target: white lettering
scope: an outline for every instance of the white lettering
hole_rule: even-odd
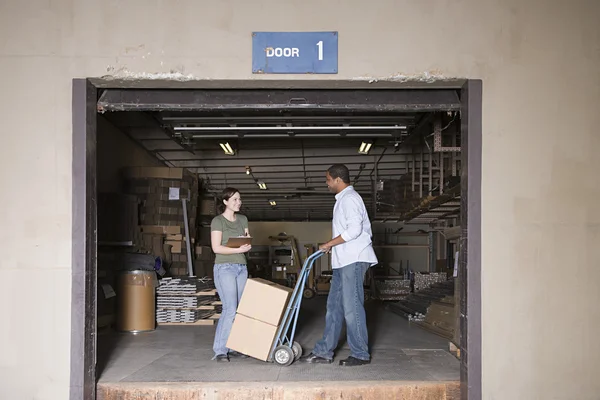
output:
[[[275,48],[269,47],[265,49],[266,55],[266,56],[270,58],[273,57],[277,57],[294,58],[299,57],[299,48]]]
[[[321,61],[323,60],[323,41],[319,41],[317,44],[318,50],[318,60]]]

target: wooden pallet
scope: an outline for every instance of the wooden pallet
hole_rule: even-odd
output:
[[[216,289],[210,289],[208,290],[202,290],[192,294],[193,293],[175,292],[168,293],[164,293],[156,294],[159,296],[177,296],[181,297],[184,296],[188,297],[205,296],[215,296],[217,293]]]
[[[207,305],[202,305],[195,308],[177,307],[157,307],[157,310],[194,310],[192,311],[199,310],[214,310],[217,306],[222,305],[222,302],[218,301],[216,301],[212,303]]]
[[[176,322],[158,323],[159,326],[212,326],[215,324],[215,320],[211,318],[207,318],[209,319],[201,319],[193,323],[182,323]]]
[[[221,314],[214,314],[208,318],[204,319],[201,319],[193,323],[184,323],[174,322],[160,323],[156,323],[160,326],[211,326],[215,325],[219,318],[220,318]]]

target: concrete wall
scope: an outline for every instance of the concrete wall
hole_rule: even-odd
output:
[[[429,267],[428,261],[429,255],[429,251],[427,247],[410,247],[413,246],[428,246],[428,236],[415,236],[410,234],[420,229],[427,231],[429,230],[429,226],[411,225],[405,225],[389,223],[373,223],[372,227],[375,239],[375,250],[380,264],[385,267],[390,275],[398,275],[397,271],[410,267],[411,270],[421,272],[427,272]],[[396,235],[392,234],[400,228],[402,228],[399,234]]]
[[[600,72],[600,3],[592,0],[482,0],[380,1],[376,4],[360,1],[221,1],[217,4],[186,0],[175,3],[155,0],[89,2],[4,0],[0,4],[0,110],[2,141],[0,148],[0,247],[3,287],[0,302],[6,305],[0,330],[0,398],[39,399],[66,399],[69,385],[71,243],[71,78],[179,72],[197,78],[271,79],[283,76],[251,76],[251,30],[336,30],[340,32],[339,74],[314,79],[343,79],[441,74],[448,77],[482,78],[484,82],[483,203],[483,390],[485,399],[590,399],[598,397],[600,309],[599,270],[600,248],[600,182],[598,178]]]
[[[100,115],[98,121],[97,144],[97,188],[98,192],[122,192],[121,183],[122,183],[120,168],[138,166],[166,166],[156,158],[152,156],[112,124],[105,118]]]

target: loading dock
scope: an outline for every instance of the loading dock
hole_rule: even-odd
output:
[[[444,89],[426,89],[388,88],[379,90],[357,88],[361,84],[344,82],[331,85],[345,86],[345,89],[327,90],[286,89],[262,87],[258,90],[242,89],[205,89],[169,90],[103,89],[96,104],[97,88],[90,81],[75,81],[74,100],[74,183],[75,216],[73,220],[75,232],[94,232],[95,221],[89,215],[95,215],[93,184],[96,172],[94,163],[96,110],[107,112],[141,111],[146,112],[166,111],[187,112],[226,110],[230,112],[238,110],[309,110],[314,113],[349,111],[354,112],[436,112],[460,111],[462,120],[461,139],[463,166],[461,180],[461,226],[468,226],[469,252],[463,245],[460,272],[465,277],[460,288],[461,332],[469,332],[461,337],[461,380],[465,395],[469,381],[470,390],[480,390],[480,344],[479,265],[479,211],[478,204],[480,185],[481,86],[479,82],[461,82]],[[95,333],[95,282],[94,267],[96,246],[93,235],[78,235],[74,240],[74,273],[73,326],[74,332],[81,332],[81,337],[93,338]],[[75,366],[87,365],[85,376],[72,376],[86,382],[86,390],[92,391],[95,384],[93,361],[95,353],[93,340],[74,342],[73,354],[85,354],[85,357],[74,358]],[[469,173],[472,185],[467,185]],[[465,269],[469,262],[469,274]],[[292,85],[286,82],[279,86]],[[470,220],[465,219],[468,211]],[[424,184],[421,180],[421,192]]]

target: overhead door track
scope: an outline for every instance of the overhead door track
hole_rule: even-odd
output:
[[[251,90],[211,89],[207,90],[185,89],[105,89],[98,100],[98,111],[198,111],[289,110],[298,110],[330,112],[411,112],[456,111],[460,110],[460,101],[458,91],[451,89],[396,89],[350,90],[346,89],[328,90]]]

